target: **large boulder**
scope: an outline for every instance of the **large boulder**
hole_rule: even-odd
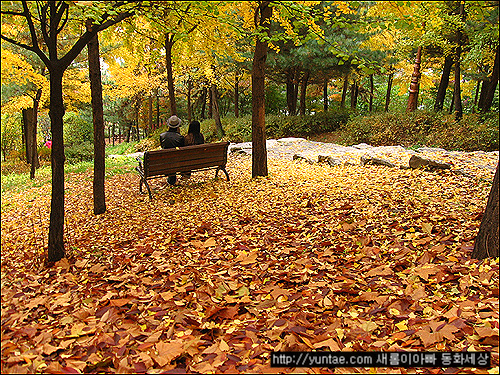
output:
[[[447,169],[451,169],[451,165],[447,163],[443,163],[439,162],[416,155],[412,155],[409,161],[409,164],[410,168],[415,169],[425,167],[425,168],[434,169],[441,169],[445,170]]]

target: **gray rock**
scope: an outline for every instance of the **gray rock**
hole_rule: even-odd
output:
[[[305,161],[310,164],[315,164],[315,162],[311,159],[308,157],[304,155],[298,154],[294,154],[293,156],[293,160],[301,160]]]
[[[329,155],[318,155],[318,163],[327,163],[331,166],[343,165],[343,161],[341,159],[335,158]]]
[[[409,161],[409,164],[410,168],[415,169],[422,167],[426,167],[432,169],[451,169],[451,165],[450,164],[438,162],[433,160],[421,157],[416,155],[412,155]]]
[[[379,158],[375,157],[371,155],[366,154],[361,156],[361,164],[364,165],[370,164],[373,165],[380,165],[390,167],[395,167],[396,165],[389,161]]]

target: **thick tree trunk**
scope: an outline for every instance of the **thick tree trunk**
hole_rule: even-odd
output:
[[[479,231],[475,241],[472,257],[476,259],[483,259],[489,257],[499,257],[499,167],[497,163],[497,167],[492,186],[490,191],[486,207],[481,223]]]
[[[351,86],[351,99],[350,103],[351,109],[356,109],[357,105],[357,103],[359,88],[357,81],[358,80],[354,80],[353,84]]]
[[[412,75],[410,85],[408,102],[406,112],[412,112],[416,110],[418,105],[418,99],[420,79],[421,74],[420,70],[422,47],[418,46],[414,67],[414,70]]]
[[[168,90],[169,94],[170,108],[171,115],[177,115],[177,110],[175,97],[174,84],[173,70],[172,53],[172,49],[174,42],[174,34],[166,34],[165,37],[166,65]]]
[[[434,108],[435,111],[442,111],[444,107],[444,103],[447,89],[449,85],[449,79],[451,71],[453,64],[453,60],[451,56],[445,56],[445,60],[444,62],[442,74],[436,97]]]
[[[494,65],[491,77],[487,80],[485,80],[483,84],[483,88],[481,91],[481,95],[479,101],[479,108],[482,113],[490,111],[499,77],[499,56],[500,46],[497,46],[496,54],[495,58]]]
[[[217,88],[216,84],[212,84],[211,87],[212,106],[212,117],[215,121],[217,135],[219,139],[223,137],[224,135],[224,131],[222,127],[221,119],[220,118],[219,105]]]
[[[301,81],[300,105],[299,112],[300,116],[305,116],[306,108],[306,99],[307,87],[310,74],[309,70],[305,71]]]
[[[100,68],[99,43],[97,33],[89,42],[87,46],[88,50],[89,73],[91,88],[91,99],[93,119],[94,141],[94,171],[93,184],[94,214],[97,215],[104,213],[106,210],[105,197],[105,149],[104,126],[102,88],[101,73]],[[92,20],[87,20],[87,29],[90,30],[92,26]]]
[[[252,177],[263,176],[268,176],[265,124],[265,66],[267,55],[267,42],[257,38],[254,53],[252,75]],[[273,8],[269,7],[271,1],[262,1],[257,10],[256,19],[260,19],[257,26],[262,26],[267,28],[267,32],[269,35],[269,26]]]
[[[384,111],[387,112],[388,112],[390,102],[393,79],[394,73],[390,73],[388,77],[388,82],[386,96]]]
[[[63,124],[64,108],[63,99],[62,80],[64,69],[57,67],[53,67],[50,72],[50,93],[49,116],[51,120],[52,140],[51,158],[52,176],[52,188],[50,217],[48,247],[48,262],[56,262],[65,257],[64,240],[63,241],[64,229],[64,167],[65,159],[63,137]]]

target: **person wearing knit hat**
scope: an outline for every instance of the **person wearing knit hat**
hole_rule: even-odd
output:
[[[180,127],[182,123],[181,119],[174,115],[168,119],[167,123],[169,127],[167,131],[161,134],[160,135],[160,143],[162,148],[164,149],[180,147],[184,147],[184,137],[180,133]],[[171,186],[175,184],[177,179],[175,174],[168,176],[168,182]]]

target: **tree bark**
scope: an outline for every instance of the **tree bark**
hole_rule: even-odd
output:
[[[63,117],[65,111],[63,101],[62,78],[65,69],[55,66],[50,71],[50,93],[49,116],[51,120],[52,140],[51,158],[52,176],[52,186],[51,205],[48,246],[48,262],[56,262],[65,257],[64,240],[63,241],[64,229],[64,167],[65,159],[63,137]]]
[[[201,109],[201,116],[200,114],[201,119],[205,119],[206,117],[205,111],[206,107],[207,87],[203,87],[201,98],[202,98],[201,103],[202,104]]]
[[[215,121],[217,135],[219,139],[223,137],[224,135],[224,131],[222,127],[221,118],[220,120],[219,104],[217,92],[217,87],[215,83],[212,83],[210,91],[211,91],[212,103],[212,117]]]
[[[177,110],[175,97],[174,84],[173,70],[172,53],[172,49],[174,42],[174,34],[166,34],[165,37],[166,62],[167,78],[168,90],[169,94],[170,108],[171,115],[177,115]]]
[[[288,68],[286,74],[286,97],[288,113],[290,116],[295,114],[294,99],[294,88],[295,90],[294,81],[294,72],[292,68]]]
[[[267,42],[257,38],[254,52],[252,74],[252,177],[263,176],[268,176],[265,122],[265,71],[268,47]],[[256,21],[258,18],[258,26],[265,27],[268,36],[270,32],[269,29],[272,12],[270,5],[270,1],[262,1],[259,5],[256,11]]]
[[[31,163],[30,174],[30,179],[35,179],[35,170],[39,168],[40,166],[37,147],[37,128],[38,108],[42,93],[42,89],[40,87],[37,91],[33,100],[33,108],[32,123],[31,127],[32,133],[31,142],[32,140],[31,148],[32,152],[31,153],[31,158],[30,165]]]
[[[374,87],[374,85],[373,74],[370,74],[369,78],[370,84],[370,89],[369,106],[369,112],[372,112],[373,108]]]
[[[349,73],[346,73],[344,80],[342,93],[341,102],[341,107],[344,108],[345,108],[345,103],[347,95],[349,78]]]
[[[300,104],[299,112],[300,116],[305,116],[306,108],[306,99],[307,87],[310,74],[309,70],[305,71],[301,81]]]
[[[440,82],[436,96],[436,102],[435,100],[434,110],[437,112],[443,110],[444,106],[444,102],[446,94],[446,91],[449,85],[449,79],[451,71],[453,64],[453,60],[451,56],[445,56],[445,60],[444,62],[442,74]]]
[[[416,110],[418,105],[418,99],[420,79],[421,74],[420,71],[421,58],[422,48],[420,45],[417,50],[416,58],[415,60],[414,69],[411,80],[410,85],[408,102],[406,112],[412,112]]]
[[[494,65],[491,77],[483,82],[483,87],[481,91],[481,95],[479,101],[479,108],[482,113],[490,111],[499,77],[499,56],[500,46],[497,46],[495,58]]]
[[[388,77],[388,82],[386,96],[384,111],[387,112],[388,112],[390,102],[393,79],[394,73],[390,73]]]
[[[357,105],[358,94],[359,90],[357,80],[354,80],[353,84],[351,86],[351,99],[350,106],[351,104],[351,109],[356,109]]]
[[[91,100],[93,119],[94,141],[94,171],[93,184],[94,214],[97,215],[104,213],[106,210],[105,197],[105,149],[104,126],[102,88],[100,65],[99,46],[98,35],[96,34],[89,42],[87,46],[88,50],[89,73],[91,88]],[[93,21],[89,19],[87,22],[87,30],[91,29]]]
[[[497,167],[493,182],[488,198],[486,208],[483,216],[478,234],[476,238],[472,254],[472,258],[478,259],[482,259],[490,257],[499,257],[499,167],[497,163]]]
[[[328,80],[325,80],[323,87],[323,106],[324,112],[327,112],[328,110]]]
[[[190,123],[192,119],[192,107],[191,98],[192,86],[192,82],[191,78],[189,78],[187,84],[187,108],[188,116],[187,120],[189,124]]]
[[[236,118],[239,118],[239,78],[240,78],[237,73],[235,76],[234,91],[234,113]]]
[[[32,128],[33,124],[33,108],[27,108],[22,110],[23,130],[23,137],[24,145],[25,149],[26,163],[30,164],[32,159],[32,148],[33,140],[32,142],[33,134]]]

